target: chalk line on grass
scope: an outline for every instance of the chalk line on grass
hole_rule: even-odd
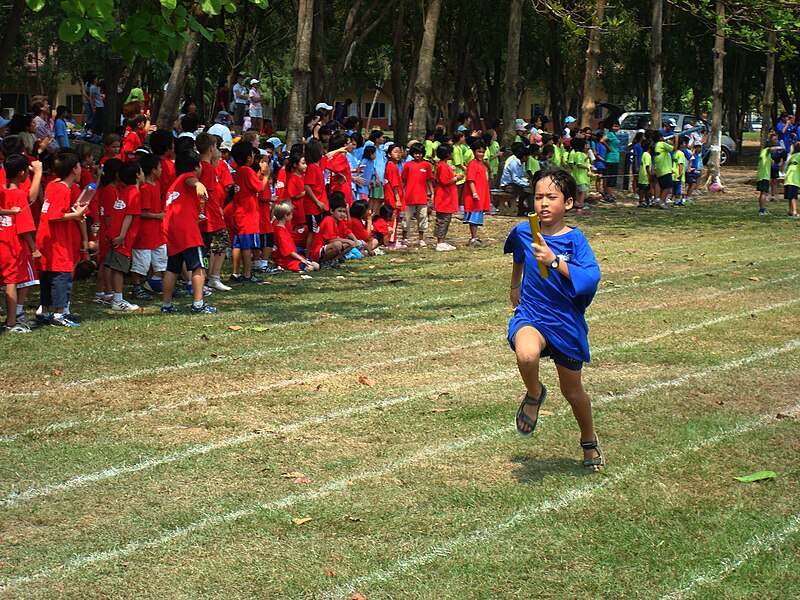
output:
[[[779,530],[753,536],[745,545],[741,551],[734,556],[721,561],[718,567],[693,576],[687,584],[663,596],[661,600],[678,600],[695,595],[701,586],[716,585],[749,560],[764,552],[770,552],[785,543],[787,539],[800,531],[800,515],[795,515]]]
[[[32,499],[66,491],[101,481],[171,463],[222,448],[234,446],[251,441],[258,434],[246,433],[205,444],[198,445],[160,457],[148,459],[135,464],[121,467],[111,467],[102,471],[78,475],[62,482],[49,484],[11,494],[0,500],[0,506],[13,507]],[[394,364],[412,359],[428,358],[453,352],[457,349],[424,353],[408,357],[400,357],[367,365],[344,367],[334,373],[339,374]],[[247,393],[258,393],[287,384],[280,382],[274,382],[246,390],[233,390],[210,396],[215,399],[223,399]],[[292,381],[294,384],[307,383],[330,377],[334,372],[327,372]],[[687,330],[683,328],[679,330],[668,330],[650,338],[639,340],[637,344],[646,344],[655,339],[660,339],[677,331]],[[617,346],[627,348],[636,345],[632,342],[623,342],[615,346],[611,346],[600,349],[594,354],[600,354],[614,350]],[[491,344],[489,340],[479,340],[460,348]],[[704,322],[708,324],[718,323],[724,316]],[[210,397],[199,396],[194,401],[206,402]],[[322,415],[321,419],[330,420],[330,415]],[[794,304],[800,300],[787,301]],[[738,314],[751,314],[747,312]]]
[[[440,454],[466,449],[470,446],[484,442],[509,431],[508,426],[501,426],[476,436],[434,447],[424,448],[421,452],[392,462],[384,467],[337,479],[314,490],[301,494],[293,494],[275,501],[204,518],[151,539],[131,542],[119,548],[78,556],[64,564],[44,569],[30,575],[9,578],[0,582],[0,592],[57,574],[66,574],[89,565],[130,555],[138,551],[161,546],[177,538],[184,537],[206,528],[252,516],[263,510],[283,509],[299,502],[321,498],[346,488],[356,482],[389,474],[405,466],[426,458],[432,458]],[[681,385],[692,378],[705,376],[711,373],[723,371],[796,349],[800,346],[800,340],[794,340],[784,345],[764,350],[735,360],[669,380],[654,382],[605,400],[611,402],[634,397],[654,389]],[[498,372],[475,381],[454,384],[439,390],[450,391],[471,386],[498,381],[516,375],[516,369]],[[305,427],[315,422],[327,421],[326,417],[317,417],[303,422],[297,422],[283,427],[284,432]],[[586,490],[579,488],[563,493],[561,501],[567,496],[577,499],[586,495]],[[341,412],[344,417],[362,412],[368,407],[355,407]],[[395,399],[394,404],[405,402],[415,397],[423,397],[425,393],[418,393],[413,395]],[[373,403],[370,408],[387,407],[386,401]],[[653,463],[669,460],[671,458],[662,456]],[[770,415],[764,415],[758,422],[767,422]],[[631,467],[624,472],[633,472],[642,467]],[[737,432],[740,426],[729,431]]]
[[[85,419],[76,419],[53,423],[46,426],[29,428],[20,432],[0,436],[0,443],[10,443],[24,436],[45,434],[103,422],[114,422],[136,418],[157,412],[175,410],[189,404],[196,403],[197,399],[189,398],[179,402],[162,405],[153,405],[143,409],[131,411],[117,416],[110,416],[104,413]],[[280,348],[281,353],[334,343],[340,343],[378,336],[384,334],[383,329],[350,336],[328,338],[324,340]],[[709,294],[691,298],[695,302],[709,299],[725,294],[793,280],[799,278],[800,274],[795,274],[784,277],[736,287],[726,290],[717,290]],[[663,303],[654,305],[593,314],[586,318],[587,322],[619,317],[637,312],[643,312],[669,307],[673,304]],[[502,312],[500,308],[467,313],[421,324],[397,327],[393,331],[407,331],[436,324]],[[225,361],[235,357],[220,357],[205,359],[184,365],[156,367],[155,370],[175,370],[191,366],[198,367]],[[262,351],[242,354],[234,358],[240,358],[278,351],[267,348]],[[119,375],[119,379],[127,379],[131,377],[131,373]],[[68,388],[77,385],[77,381],[65,384]],[[143,370],[139,374],[149,373],[153,370]],[[295,380],[285,380],[286,385]]]
[[[458,536],[439,545],[407,558],[397,560],[394,565],[351,580],[321,595],[325,599],[339,598],[353,592],[362,591],[365,586],[388,580],[408,571],[424,566],[449,555],[462,548],[489,541],[522,523],[541,514],[551,513],[565,508],[601,489],[617,483],[634,474],[640,475],[643,469],[675,460],[686,454],[698,451],[728,438],[738,436],[775,422],[773,413],[761,415],[757,418],[728,430],[723,431],[682,449],[664,454],[650,461],[643,461],[584,486],[567,490],[553,500],[544,500],[533,507],[516,512],[507,520],[465,535]],[[798,410],[800,404],[796,404],[791,410]]]

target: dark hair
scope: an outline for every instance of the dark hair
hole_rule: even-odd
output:
[[[187,173],[194,172],[200,165],[200,157],[198,153],[194,151],[185,151],[177,155],[175,162],[175,168],[177,176]]]
[[[142,115],[138,115],[128,120],[128,125],[134,130],[139,125],[146,122],[146,118]]]
[[[553,144],[545,144],[541,149],[540,154],[543,160],[547,160],[549,156],[550,157],[554,157],[555,153],[555,148]]]
[[[365,159],[370,160],[374,159],[377,151],[376,147],[374,145],[364,146],[362,157]]]
[[[300,162],[300,160],[304,158],[303,154],[301,153],[292,152],[288,158],[285,165],[287,175],[288,174],[292,173]]]
[[[113,184],[115,179],[119,176],[120,170],[123,164],[122,161],[116,158],[111,158],[102,164],[102,170],[100,180],[100,186],[107,186]]]
[[[350,214],[351,218],[358,219],[362,219],[368,208],[368,203],[364,200],[359,200],[352,203],[350,210]]]
[[[163,129],[158,129],[150,134],[149,141],[150,146],[153,153],[159,156],[162,156],[174,147],[174,139],[171,131]]]
[[[199,127],[199,117],[197,113],[189,113],[184,115],[181,119],[181,128],[183,132],[190,133],[196,131]]]
[[[2,139],[2,152],[4,156],[9,156],[15,154],[22,154],[24,151],[24,143],[22,139],[19,135],[9,135]]]
[[[139,162],[135,161],[124,162],[119,173],[119,178],[122,183],[126,185],[134,185],[136,182],[138,174],[142,170]]]
[[[653,130],[652,135],[652,139],[655,144],[663,139],[663,135],[661,131],[659,130]]]
[[[684,135],[680,137],[680,144],[688,144],[689,142],[690,141],[689,136]]]
[[[514,142],[511,146],[511,151],[514,156],[521,160],[524,158],[527,153],[527,149],[524,143],[520,142]]]
[[[579,152],[583,152],[585,148],[586,144],[586,140],[582,138],[576,138],[571,138],[570,145],[572,149]]]
[[[488,147],[492,142],[492,134],[487,132],[482,134],[481,138],[486,146],[488,149]]]
[[[534,190],[539,181],[549,177],[555,186],[563,195],[565,200],[569,198],[576,198],[577,185],[572,175],[567,171],[563,169],[554,167],[549,167],[539,171],[534,176],[533,186]]]
[[[391,144],[390,144],[386,150],[386,152],[387,158],[395,148],[402,147],[397,144],[393,143]]]
[[[252,156],[252,152],[253,148],[251,142],[241,141],[233,145],[231,152],[233,159],[239,167],[246,166],[249,156]]]
[[[651,140],[645,138],[645,139],[642,140],[641,145],[643,152],[647,152],[651,149],[652,144]]]
[[[181,108],[181,112],[189,114],[188,113],[189,106],[193,104],[197,105],[195,101],[191,96],[187,96]]]
[[[263,142],[263,144],[260,144],[260,148],[264,149],[265,150],[273,150],[275,149],[275,145],[271,142],[270,141]]]
[[[194,150],[194,139],[189,136],[184,136],[176,139],[174,143],[174,148],[176,156],[181,153]]]
[[[140,160],[140,164],[143,172],[145,176],[149,176],[160,164],[161,160],[157,155],[151,154],[143,156]]]
[[[418,143],[413,143],[409,148],[409,153],[413,155],[416,154],[422,154],[424,157],[425,151],[424,147],[422,144]]]
[[[63,105],[59,105],[56,109],[56,117],[54,118],[63,118],[64,115],[69,112],[67,106]]]
[[[304,147],[304,154],[307,164],[314,164],[320,161],[324,153],[322,144],[317,138],[311,138]]]
[[[465,136],[464,132],[462,131],[455,131],[452,136],[452,140],[453,144],[455,144],[461,141]]]
[[[453,147],[449,144],[440,144],[436,150],[436,156],[440,161],[444,161],[448,159],[452,155],[453,151]]]
[[[28,130],[33,120],[33,116],[31,114],[23,113],[17,113],[12,116],[8,126],[9,133],[18,134]]]
[[[331,136],[328,142],[329,151],[336,150],[346,145],[348,138],[346,135],[339,133]]]
[[[58,177],[62,179],[68,177],[79,164],[79,160],[77,156],[74,152],[68,152],[60,151],[53,159],[53,170]]]
[[[486,150],[486,144],[480,139],[475,139],[472,144],[471,148],[474,152],[480,149],[485,150]]]
[[[334,191],[329,196],[329,208],[331,212],[339,208],[346,208],[347,204],[343,193],[338,191]]]
[[[26,172],[30,164],[28,158],[20,154],[14,154],[5,159],[3,166],[7,180],[11,180],[16,177],[22,172]]]
[[[210,149],[216,146],[216,142],[213,136],[207,133],[203,132],[203,133],[198,134],[195,140],[195,144],[197,151],[201,154],[205,153]]]
[[[382,130],[378,129],[376,129],[371,131],[369,135],[368,140],[374,143],[376,142],[378,138],[383,137],[384,134]]]
[[[348,129],[355,129],[355,126],[358,125],[359,119],[357,116],[350,116],[345,119],[345,120],[343,125]]]
[[[379,210],[379,214],[378,216],[388,222],[390,220],[391,220],[394,213],[394,209],[387,204],[383,204]]]

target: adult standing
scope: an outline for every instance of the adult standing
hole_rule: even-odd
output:
[[[228,113],[229,109],[229,96],[227,88],[227,81],[225,78],[221,78],[218,82],[218,87],[215,96],[215,107],[214,109],[217,113],[222,112]]]
[[[90,104],[92,108],[92,132],[97,135],[102,135],[104,127],[104,113],[105,105],[104,100],[97,76],[95,75],[89,87],[89,92]]]
[[[82,95],[84,111],[84,128],[91,130],[93,123],[94,108],[90,98],[90,88],[96,77],[93,72],[87,72],[84,78],[84,81],[82,89]]]
[[[233,86],[234,104],[234,122],[236,134],[241,135],[244,122],[246,107],[248,100],[248,89],[243,85],[244,77],[240,72],[236,77],[237,83]]]
[[[260,80],[253,78],[250,82],[250,89],[248,93],[249,105],[249,114],[251,118],[252,126],[256,131],[261,132],[263,125],[263,105],[262,107],[263,96],[260,87]]]
[[[49,100],[46,96],[36,95],[31,99],[30,110],[33,117],[34,131],[34,135],[37,141],[48,140],[45,150],[50,153],[55,153],[59,150],[59,146],[54,137],[50,121],[51,113]]]
[[[617,134],[620,129],[620,124],[618,120],[614,119],[611,123],[611,127],[601,140],[607,150],[605,159],[606,175],[603,183],[604,195],[604,201],[611,203],[616,201],[613,191],[616,185],[616,179],[619,172],[620,152],[620,141]]]

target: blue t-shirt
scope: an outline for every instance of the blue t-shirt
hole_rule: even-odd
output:
[[[608,147],[609,147],[606,157],[606,163],[619,163],[620,157],[619,153],[620,141],[616,134],[612,131],[608,131],[606,135]]]
[[[596,160],[594,165],[596,170],[605,170],[606,168],[605,162],[606,154],[606,148],[604,144],[600,143],[596,143],[593,149],[595,154],[598,159],[605,159],[603,160]]]
[[[634,171],[639,171],[641,164],[641,159],[644,151],[640,143],[636,143],[633,147],[632,154],[632,164]]]
[[[545,242],[560,259],[568,264],[571,281],[552,268],[549,277],[544,279],[540,277],[538,264],[533,254],[531,229],[529,222],[523,222],[514,227],[508,235],[504,248],[504,253],[512,253],[514,262],[524,265],[520,302],[509,324],[509,343],[522,326],[531,325],[538,329],[554,347],[570,358],[584,362],[589,362],[588,327],[584,315],[596,292],[601,276],[598,264],[586,238],[580,230],[575,228],[560,236],[544,236]]]
[[[357,194],[369,194],[369,187],[372,182],[375,172],[375,160],[366,159],[362,157],[359,162],[358,166],[364,166],[361,176],[367,181],[366,185],[362,186],[354,184]]]
[[[59,118],[55,120],[53,133],[54,133],[55,140],[58,144],[60,148],[69,148],[70,146],[66,124],[64,120]]]

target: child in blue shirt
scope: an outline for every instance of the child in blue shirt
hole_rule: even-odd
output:
[[[586,238],[580,230],[566,226],[563,216],[572,208],[577,188],[574,178],[563,169],[548,169],[538,173],[534,188],[534,206],[541,223],[541,234],[533,240],[529,222],[523,222],[512,229],[505,243],[505,253],[513,253],[510,297],[516,311],[509,324],[508,341],[517,358],[518,367],[527,391],[516,415],[516,429],[522,435],[531,435],[537,425],[539,409],[548,392],[539,379],[539,358],[550,356],[555,362],[561,390],[572,408],[581,432],[580,443],[584,453],[584,466],[598,472],[605,463],[593,422],[591,402],[581,382],[582,363],[589,361],[588,330],[584,315],[596,292],[600,279],[600,269]],[[548,269],[549,277],[541,278],[539,270],[541,264]]]

